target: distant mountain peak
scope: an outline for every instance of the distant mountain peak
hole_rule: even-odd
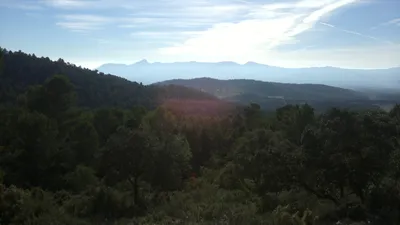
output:
[[[142,60],[135,63],[135,65],[139,65],[150,64],[146,59],[142,59]]]
[[[246,65],[259,65],[261,64],[251,61],[249,61],[244,64]]]
[[[222,65],[238,65],[238,63],[230,61],[220,61],[222,62],[217,62],[217,64]]]

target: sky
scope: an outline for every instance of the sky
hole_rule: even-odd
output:
[[[151,62],[167,62],[198,61],[207,62],[230,61],[244,63],[251,61],[276,66],[292,68],[329,66],[347,68],[387,68],[400,66],[400,0],[215,0],[23,0],[0,0],[0,46],[9,50],[21,50],[25,52],[54,59],[62,58],[66,61],[92,69],[106,63],[119,63],[130,64],[145,59]]]

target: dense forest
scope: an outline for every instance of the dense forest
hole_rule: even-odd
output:
[[[123,79],[70,65],[60,60],[55,62],[23,53],[1,50],[0,86],[0,225],[23,224],[29,225],[50,224],[64,225],[115,224],[250,224],[285,225],[376,224],[395,225],[400,223],[400,106],[396,105],[390,112],[379,110],[352,111],[335,107],[317,115],[310,105],[289,105],[267,113],[254,103],[242,108],[227,107],[219,108],[215,106],[218,101],[211,96],[179,87],[154,87],[128,82]],[[173,104],[184,108],[186,103],[206,102],[201,107],[213,106],[217,113],[190,114],[164,103],[166,99],[173,99]]]
[[[0,102],[7,103],[15,102],[17,95],[23,92],[30,86],[43,84],[45,80],[56,74],[61,74],[66,76],[73,85],[74,90],[80,97],[76,102],[78,106],[91,108],[96,107],[115,107],[128,108],[134,105],[140,105],[144,107],[153,109],[159,105],[170,99],[211,100],[217,100],[212,95],[181,86],[171,85],[162,87],[146,86],[139,83],[129,81],[123,78],[76,66],[61,59],[54,62],[48,58],[41,57],[41,58],[20,51],[14,52],[0,48],[3,55],[3,65],[2,74],[0,78]]]

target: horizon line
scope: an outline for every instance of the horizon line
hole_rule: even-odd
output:
[[[344,67],[326,66],[319,66],[297,67],[290,67],[276,66],[263,63],[259,63],[254,61],[248,61],[244,63],[241,63],[233,61],[192,61],[194,60],[188,61],[178,61],[170,62],[152,61],[148,61],[147,59],[143,59],[132,63],[104,63],[99,66],[94,68],[93,70],[101,68],[102,66],[109,65],[133,66],[143,64],[141,65],[163,64],[170,64],[189,63],[210,64],[217,64],[228,63],[243,66],[250,64],[254,64],[264,66],[281,69],[300,69],[331,68],[335,69],[354,70],[383,70],[396,69],[400,69],[400,65],[392,67],[378,68],[348,68]]]

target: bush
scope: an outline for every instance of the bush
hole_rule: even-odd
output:
[[[61,209],[55,202],[52,195],[40,189],[36,188],[29,191],[17,188],[15,186],[7,187],[0,185],[0,224],[13,224],[36,225],[48,224],[57,225],[84,225],[85,223],[78,219],[73,218]]]
[[[95,174],[94,170],[88,167],[83,166],[79,165],[81,166],[77,166],[73,172],[69,173],[65,176],[67,187],[76,192],[81,192],[85,190],[89,187],[97,186],[99,182]]]

